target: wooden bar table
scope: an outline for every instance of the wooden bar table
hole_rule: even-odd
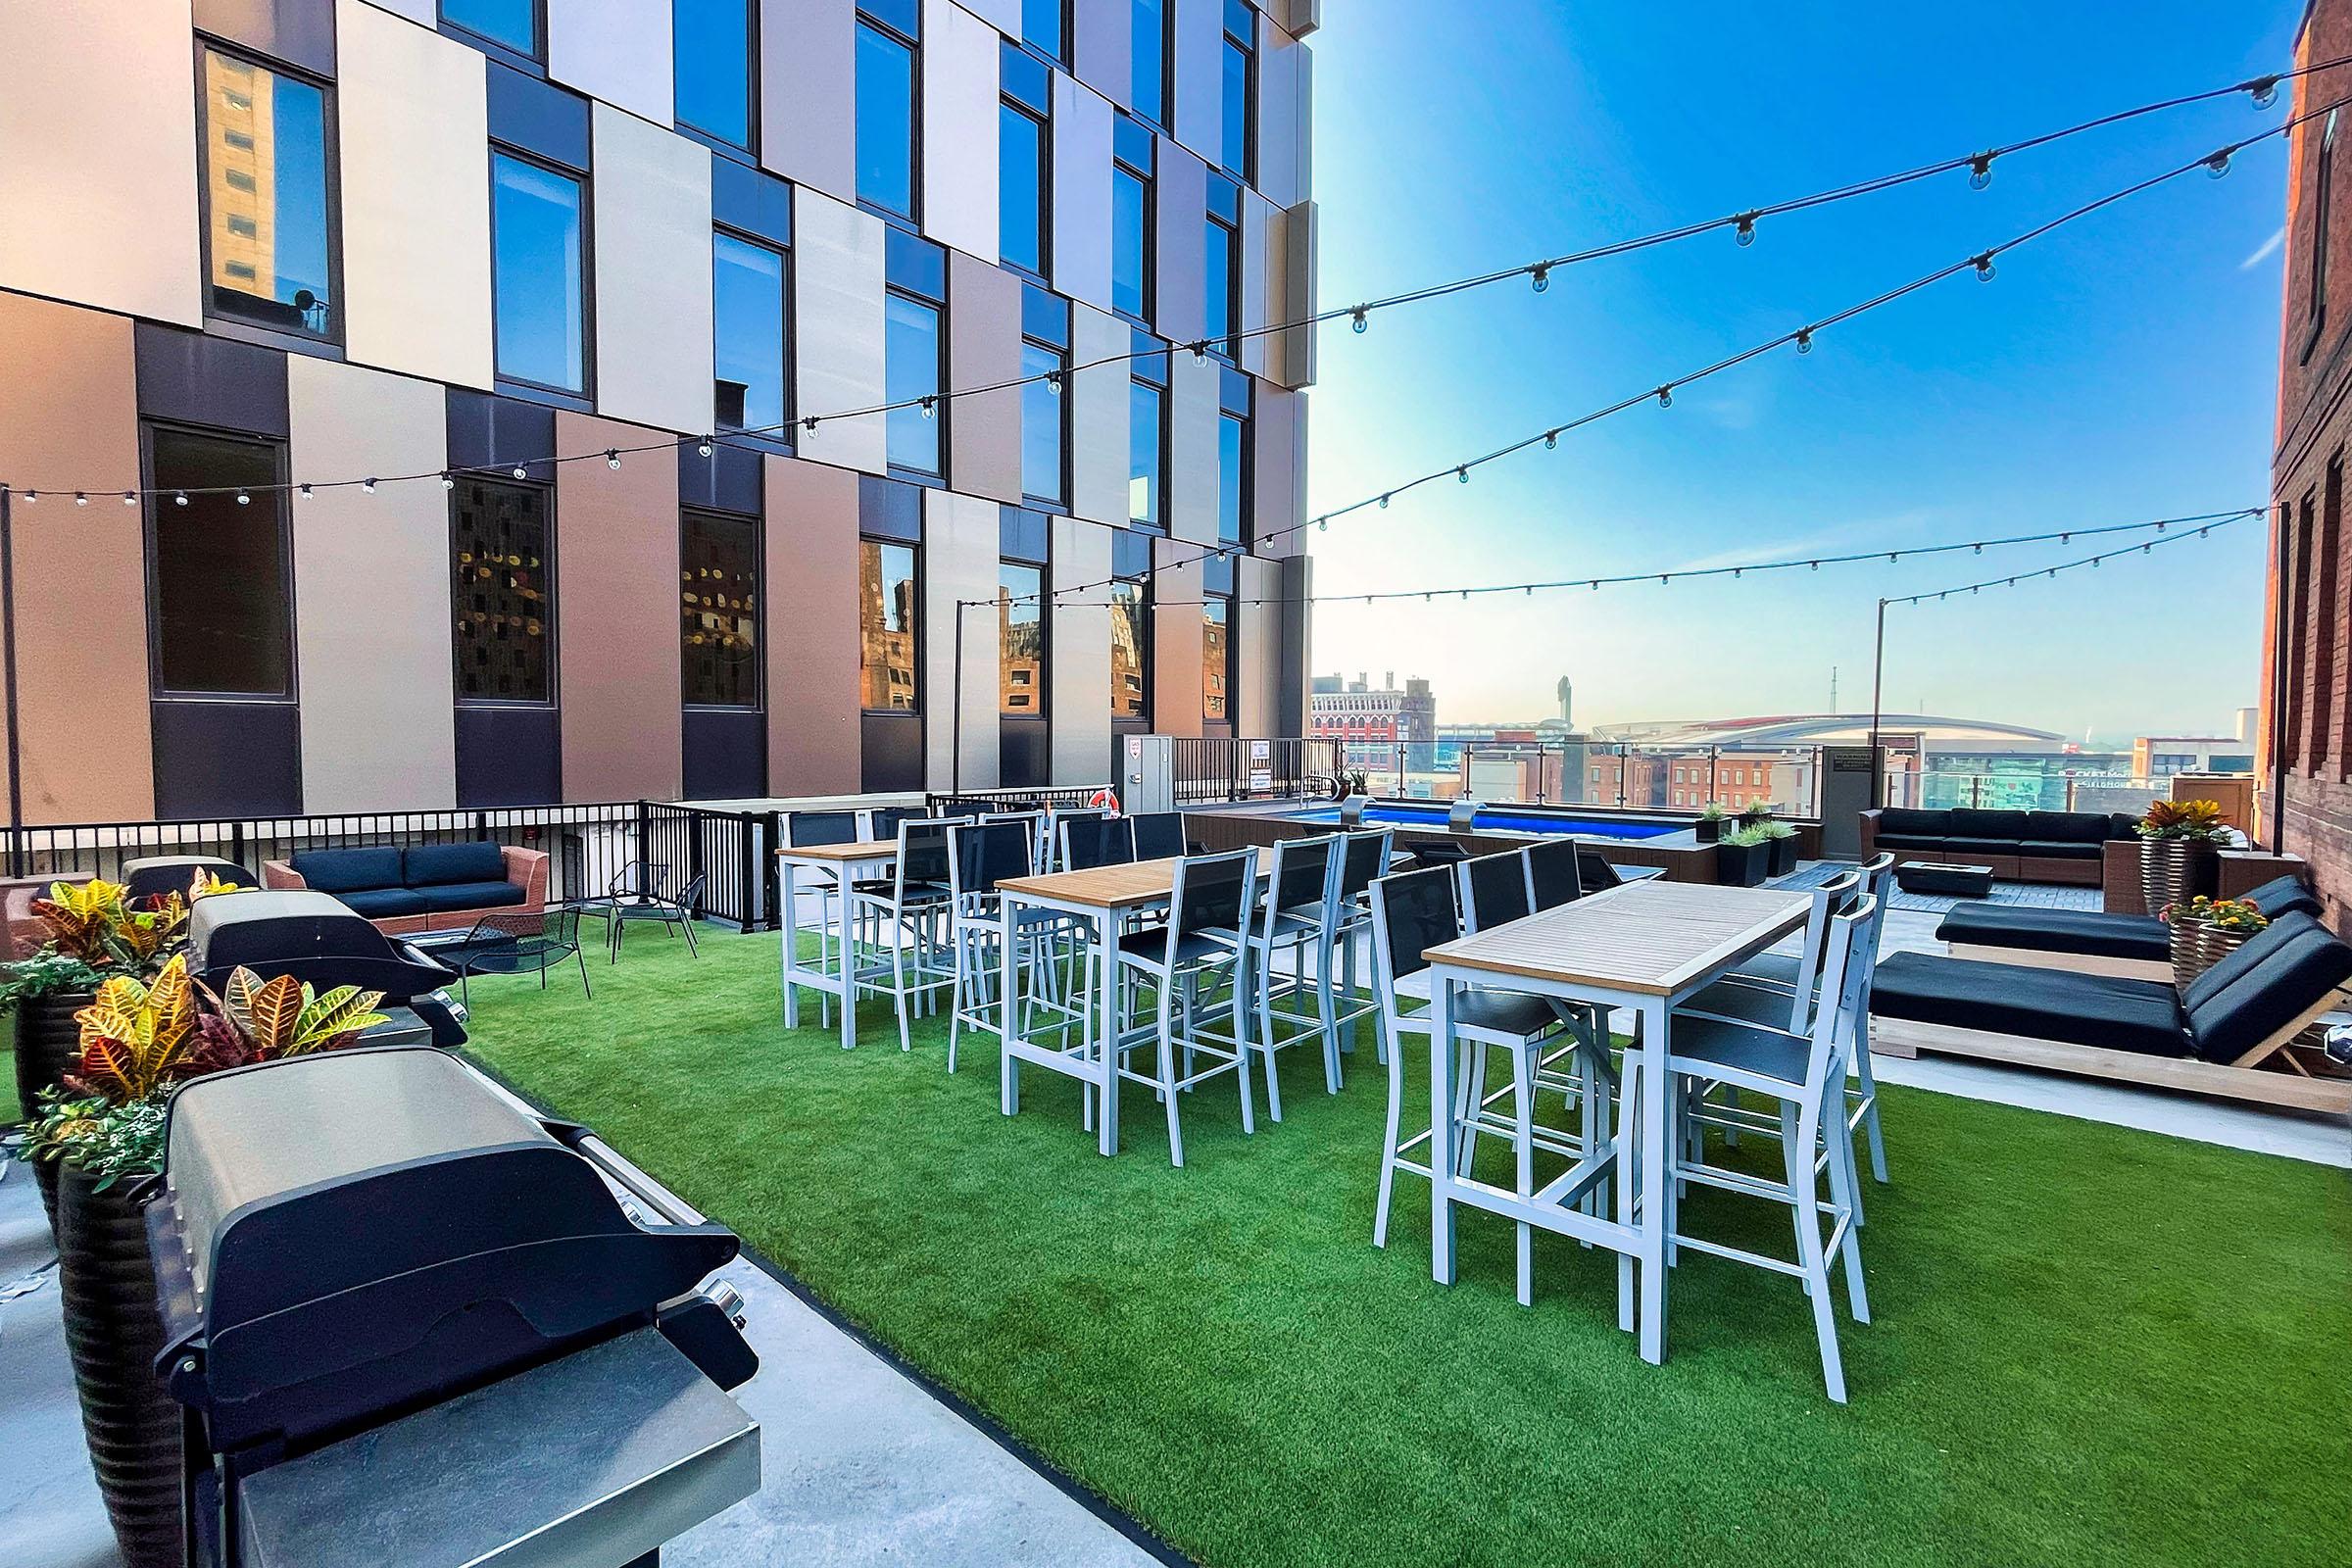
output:
[[[1804,926],[1811,894],[1647,881],[1623,886],[1430,949],[1431,1051],[1433,1277],[1442,1284],[1454,1282],[1454,1207],[1466,1203],[1515,1220],[1524,1249],[1532,1225],[1618,1251],[1620,1328],[1640,1331],[1641,1354],[1654,1364],[1664,1356],[1665,1289],[1664,1178],[1670,1083],[1666,1064],[1672,1009],[1743,960]],[[1626,1051],[1625,1087],[1634,1096],[1633,1169],[1626,1168],[1626,1114],[1610,1144],[1530,1197],[1457,1174],[1458,1141],[1452,1110],[1457,1061],[1450,1020],[1457,987],[1502,989],[1632,1011],[1638,1020],[1637,1044]],[[1604,1174],[1615,1163],[1615,1219],[1580,1212],[1574,1206]]]
[[[894,840],[785,847],[777,850],[781,883],[780,938],[784,1027],[798,1028],[798,988],[807,987],[841,999],[841,1047],[848,1051],[856,1046],[856,997],[858,986],[850,918],[848,886],[861,875],[892,873],[896,864],[899,844]],[[820,898],[819,952],[814,968],[802,965],[798,953],[799,924],[797,899],[801,880],[809,873],[830,873],[830,882],[808,879]],[[838,920],[827,913],[827,893],[838,912]],[[836,928],[841,941],[837,951],[831,944]]]
[[[1116,1152],[1118,1136],[1117,939],[1127,918],[1169,903],[1179,858],[1170,858],[1000,881],[1001,956],[1001,1109],[1007,1116],[1018,1113],[1018,1067],[1024,1060],[1078,1079],[1096,1090],[1099,1151],[1106,1157]],[[1095,932],[1091,953],[1101,998],[1089,1000],[1084,1010],[1093,1019],[1076,1050],[1031,1042],[1016,1027],[1018,910],[1048,910],[1092,924]]]

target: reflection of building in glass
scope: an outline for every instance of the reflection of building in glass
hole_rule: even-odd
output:
[[[916,585],[913,550],[908,546],[862,541],[860,547],[860,629],[862,705],[865,709],[912,710],[916,705]]]
[[[209,149],[209,202],[214,284],[242,293],[269,297],[276,280],[274,229],[275,192],[273,103],[267,73],[242,60],[207,50],[205,57],[208,125],[214,145]]]
[[[1042,682],[1045,658],[1045,630],[1039,604],[1034,598],[1015,604],[1000,593],[1000,710],[1004,716],[1033,717],[1043,714]]]
[[[1112,584],[1110,608],[1111,711],[1114,718],[1143,719],[1146,715],[1147,614],[1143,582],[1122,580]]]
[[[549,575],[544,560],[549,498],[544,488],[494,481],[466,475],[452,489],[454,635],[459,699],[499,703],[545,703],[553,700],[547,608]]]
[[[1203,608],[1202,682],[1202,717],[1209,720],[1223,720],[1229,717],[1228,691],[1231,647],[1229,635],[1230,600],[1210,596]]]
[[[685,702],[696,706],[757,707],[760,695],[758,656],[758,526],[752,519],[689,512],[684,514],[684,546],[681,569],[681,635]]]

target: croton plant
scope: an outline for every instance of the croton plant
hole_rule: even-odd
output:
[[[123,885],[96,877],[85,883],[54,882],[47,897],[32,900],[30,909],[46,929],[46,938],[34,954],[0,964],[0,1013],[11,1009],[24,998],[94,989],[115,975],[152,976],[184,945],[187,914],[197,899],[238,890],[238,886],[200,869],[185,894],[174,892],[132,901]]]

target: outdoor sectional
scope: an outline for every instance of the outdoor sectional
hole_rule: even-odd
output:
[[[1861,812],[1861,856],[1865,860],[1881,850],[1891,852],[1902,861],[1986,865],[1995,880],[2101,886],[2104,849],[2110,841],[2136,841],[2133,818],[2122,814],[1959,808],[1944,809],[1887,808]]]
[[[307,888],[329,894],[390,935],[469,928],[480,915],[492,912],[537,912],[545,907],[548,877],[547,854],[484,841],[401,848],[390,846],[300,852],[283,860],[266,860],[261,871],[264,888]]]
[[[2014,906],[1962,904],[1946,914],[1936,932],[1954,957],[2150,980],[2172,980],[2169,926],[2152,916]],[[2283,875],[2241,896],[2274,920],[2296,911],[2317,918],[2323,908],[2296,878]]]

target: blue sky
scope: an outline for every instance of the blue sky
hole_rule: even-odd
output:
[[[1343,520],[1312,538],[1318,593],[1501,582],[1941,541],[2261,505],[2268,491],[2279,316],[2283,141],[2243,153],[2225,180],[2189,175],[2003,257],[1989,284],[1963,275],[1822,335],[1810,356],[1780,353],[1477,473]],[[2300,8],[2291,0],[2231,4],[1882,6],[1347,0],[1313,39],[1322,305],[1352,300],[1751,207],[2048,130],[2094,115],[2285,68]],[[1365,335],[1326,328],[1311,405],[1309,511],[1322,511],[1598,407],[1860,300],[2286,117],[2287,93],[2268,112],[2229,97],[2003,160],[1982,194],[1957,175],[1767,223],[1744,250],[1724,233],[1562,271],[1540,297],[1522,282],[1378,315]],[[1541,716],[1565,671],[1584,722],[1824,709],[1835,665],[1842,709],[1868,710],[1874,601],[2087,554],[2080,544],[1702,585],[1647,586],[1434,605],[1316,606],[1314,667],[1432,676],[1444,721]],[[2116,736],[2226,730],[2258,685],[2264,533],[2244,522],[2212,537],[2033,586],[1890,612],[1886,705]]]

